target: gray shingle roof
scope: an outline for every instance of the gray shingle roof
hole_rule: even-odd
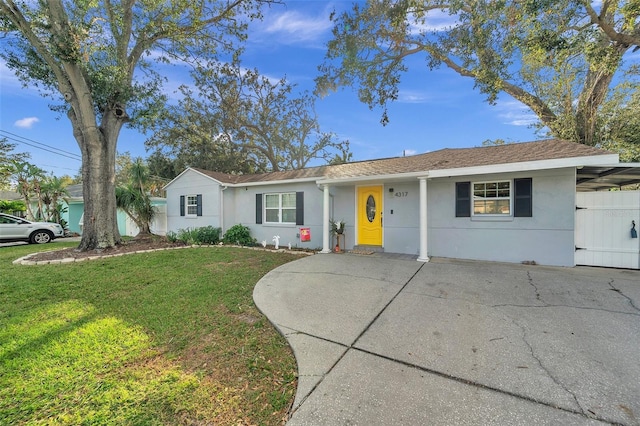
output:
[[[363,161],[330,166],[321,166],[295,170],[246,175],[233,175],[198,169],[198,171],[223,183],[236,184],[315,178],[334,179],[392,175],[407,173],[491,165],[602,155],[610,155],[610,152],[581,144],[554,139],[540,141],[483,147],[444,149],[419,155]]]

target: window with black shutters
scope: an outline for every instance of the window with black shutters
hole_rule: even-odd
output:
[[[514,179],[514,217],[532,217],[532,200],[533,196],[532,185],[532,178],[522,178],[518,179]]]
[[[470,199],[470,194],[471,182],[456,182],[456,217],[470,217],[471,208]]]
[[[267,224],[289,224],[304,225],[304,192],[289,192],[285,193],[256,194],[256,224],[262,224],[263,222]]]
[[[180,216],[191,217],[202,216],[202,194],[198,194],[196,195],[186,195],[180,196]]]

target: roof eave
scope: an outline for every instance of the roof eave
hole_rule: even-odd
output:
[[[605,155],[573,157],[510,163],[449,169],[441,169],[429,171],[429,178],[489,174],[526,171],[543,170],[585,166],[592,165],[599,165],[605,163],[614,165],[618,165],[618,154],[603,154]]]
[[[378,181],[383,181],[387,182],[392,181],[397,181],[425,177],[430,177],[430,171],[420,171],[418,172],[412,172],[381,175],[367,175],[351,177],[320,179],[315,182],[319,185],[332,185],[356,183],[362,183]]]
[[[226,183],[222,182],[195,169],[190,167],[188,167],[184,170],[177,176],[163,187],[162,189],[165,190],[177,180],[180,178],[189,171],[194,171],[192,172],[196,173],[221,185],[229,185]]]
[[[233,188],[236,187],[242,187],[265,186],[269,185],[290,184],[300,183],[315,182],[319,177],[310,177],[308,178],[287,179],[268,181],[245,182],[243,183],[221,183],[225,186]]]

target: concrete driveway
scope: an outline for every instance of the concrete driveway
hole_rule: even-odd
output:
[[[329,254],[312,256],[290,263],[271,271],[255,286],[254,299],[258,307],[287,338],[296,356],[299,373],[298,390],[288,425],[375,425],[600,424],[640,425],[640,271],[587,268],[563,268],[435,259],[429,263],[370,256]]]

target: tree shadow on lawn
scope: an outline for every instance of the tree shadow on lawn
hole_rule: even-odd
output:
[[[167,360],[151,348],[149,338],[141,329],[113,317],[100,317],[92,305],[75,300],[50,304],[11,317],[0,334],[0,423],[12,424],[44,421],[64,424],[192,424],[203,418],[210,419],[240,416],[235,403],[241,390],[210,382],[201,387],[202,379],[191,373],[186,372],[174,362]]]
[[[259,278],[277,266],[299,257],[290,254],[217,247],[156,252],[66,265],[9,265],[0,282],[0,296],[7,305],[0,309],[0,424],[54,420],[63,424],[76,424],[89,419],[91,423],[190,424],[201,422],[219,424],[281,424],[296,390],[295,360],[286,342],[253,305],[252,290]],[[5,261],[28,249],[15,247],[11,253],[0,253]],[[85,358],[95,360],[90,364],[77,361]],[[80,351],[84,347],[92,348],[86,353]],[[53,357],[52,347],[60,353]]]

